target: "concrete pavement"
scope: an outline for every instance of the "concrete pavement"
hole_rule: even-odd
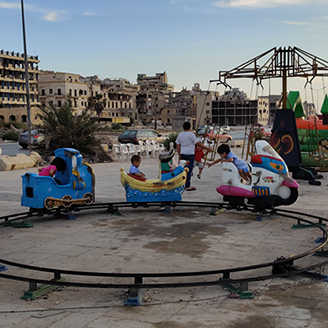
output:
[[[209,215],[211,209],[178,207],[169,214],[164,214],[156,208],[121,209],[121,216],[110,215],[101,210],[76,213],[77,219],[68,221],[47,217],[31,219],[35,227],[28,229],[0,228],[0,258],[33,265],[88,271],[113,272],[171,272],[221,269],[272,261],[278,257],[301,253],[316,246],[315,239],[320,236],[316,229],[290,229],[295,222],[281,217],[256,221],[256,214],[230,211],[220,213],[216,216]],[[153,289],[145,291],[143,307],[123,307],[127,290],[69,288],[49,293],[46,297],[32,301],[25,301],[20,299],[29,284],[0,279],[0,328],[23,327],[77,327],[94,328],[103,327],[184,328],[212,327],[247,328],[286,328],[293,327],[326,328],[328,323],[327,310],[328,292],[327,283],[299,277],[252,283],[249,287],[256,299],[246,300],[230,298],[230,292],[220,286],[170,289]],[[129,168],[129,162],[93,164],[96,175],[96,202],[125,201],[125,193],[119,178],[119,167]],[[27,211],[20,206],[21,186],[21,176],[28,171],[37,172],[36,168],[0,173],[0,215]],[[300,181],[300,198],[290,209],[325,216],[328,208],[327,197],[327,180],[322,180],[322,186],[309,186],[306,181]],[[215,189],[220,184],[221,166],[217,165],[203,171],[201,181],[194,175],[192,183],[198,191],[184,193],[183,199],[193,201],[223,201]],[[158,162],[153,159],[143,159],[141,169],[150,178],[157,178]],[[312,256],[298,262],[301,266],[323,260]],[[20,270],[11,267],[8,274],[21,274]],[[117,282],[117,280],[99,279],[103,282]],[[263,274],[270,273],[270,268],[263,270]],[[26,270],[23,275],[30,276],[30,272]],[[149,278],[150,283],[158,280]],[[44,273],[45,280],[50,278]]]

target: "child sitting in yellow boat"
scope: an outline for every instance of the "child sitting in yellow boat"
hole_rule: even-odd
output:
[[[147,180],[145,174],[140,171],[139,168],[139,167],[141,163],[141,157],[138,155],[133,155],[131,158],[131,164],[132,164],[130,168],[130,172],[129,173],[134,176],[143,181]]]

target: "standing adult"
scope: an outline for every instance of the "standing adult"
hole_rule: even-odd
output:
[[[190,122],[184,122],[183,127],[184,131],[179,134],[176,140],[177,151],[179,156],[179,161],[182,159],[188,161],[189,163],[187,166],[189,169],[185,186],[185,190],[189,191],[197,189],[190,186],[191,177],[194,164],[195,156],[195,147],[196,145],[202,148],[207,150],[208,152],[212,152],[212,149],[209,147],[207,147],[199,141],[195,135],[191,131],[191,126]]]

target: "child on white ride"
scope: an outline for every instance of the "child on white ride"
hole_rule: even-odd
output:
[[[210,167],[215,164],[225,162],[232,162],[237,168],[240,175],[243,179],[247,181],[251,180],[251,174],[248,167],[247,163],[232,152],[231,153],[230,148],[228,144],[223,144],[218,147],[217,152],[221,157],[221,158],[211,163],[208,163],[208,167]]]

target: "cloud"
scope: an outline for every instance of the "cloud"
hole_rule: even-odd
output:
[[[21,4],[19,3],[12,3],[0,2],[0,8],[13,9],[19,9],[21,8]]]
[[[263,8],[278,7],[288,5],[301,5],[305,4],[312,5],[316,3],[318,4],[320,3],[325,4],[327,0],[222,0],[220,1],[215,3],[215,6],[221,7],[242,8]]]
[[[305,22],[301,22],[289,21],[285,21],[284,23],[292,25],[309,25],[309,23]]]
[[[56,22],[65,19],[67,15],[67,11],[52,11],[54,12],[46,13],[43,17],[44,20],[52,22]]]
[[[0,8],[11,9],[21,9],[21,4],[20,2],[12,3],[14,2],[7,3],[9,2],[0,2]],[[26,4],[24,4],[24,9],[27,9],[32,10],[33,6]]]
[[[181,2],[196,2],[199,0],[170,0],[170,2],[168,3],[173,4]]]
[[[86,12],[82,14],[85,16],[93,16],[96,14],[93,12]]]
[[[45,21],[56,22],[64,19],[68,17],[68,13],[66,10],[52,11],[47,10],[42,8],[36,7],[32,5],[28,5],[24,4],[24,9],[42,14],[44,16],[42,17]],[[19,2],[14,3],[4,2],[0,2],[0,8],[11,9],[21,9],[21,3]]]

